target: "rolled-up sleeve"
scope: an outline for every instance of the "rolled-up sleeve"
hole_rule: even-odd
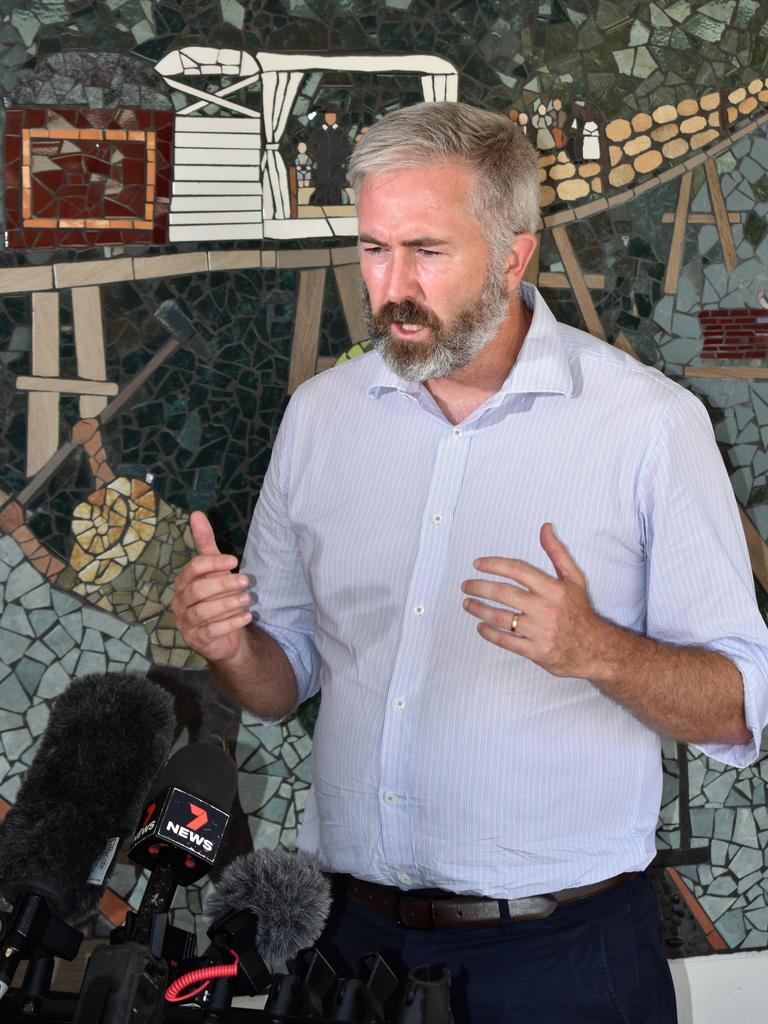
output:
[[[287,504],[290,482],[291,408],[289,404],[276,440],[267,472],[251,522],[241,564],[241,571],[250,577],[252,602],[250,606],[256,625],[274,638],[284,651],[295,673],[299,704],[317,692],[320,660],[314,641],[315,620],[313,603],[302,565],[296,537],[292,529]]]
[[[643,461],[638,490],[640,520],[646,546],[647,584],[647,635],[667,643],[705,647],[729,658],[741,672],[744,689],[745,719],[752,734],[751,741],[738,745],[716,743],[696,745],[707,755],[735,767],[745,767],[759,756],[762,731],[768,721],[768,630],[757,605],[750,562],[736,501],[704,407],[694,396],[679,390],[672,400]]]

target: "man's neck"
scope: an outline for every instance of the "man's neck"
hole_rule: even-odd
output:
[[[426,381],[425,385],[441,410],[450,422],[459,423],[463,421],[501,388],[517,358],[528,331],[532,318],[532,312],[520,298],[511,302],[509,315],[497,334],[469,364],[449,376]]]

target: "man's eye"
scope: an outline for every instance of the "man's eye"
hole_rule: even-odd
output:
[[[423,255],[429,256],[429,257],[442,255],[438,251],[426,249],[421,249],[420,252]]]
[[[369,246],[362,249],[363,253],[370,254],[374,255],[383,252],[383,248],[380,246]]]

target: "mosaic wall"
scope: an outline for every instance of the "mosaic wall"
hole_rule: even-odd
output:
[[[239,553],[287,397],[305,378],[366,348],[354,237],[357,218],[343,167],[354,142],[386,111],[425,99],[462,99],[507,114],[540,150],[541,199],[545,225],[535,278],[557,315],[654,364],[707,403],[742,512],[762,607],[768,581],[768,29],[757,0],[647,2],[400,0],[66,0],[0,0],[0,113],[4,160],[0,289],[0,799],[11,806],[57,695],[74,676],[107,670],[147,672],[175,696],[179,745],[206,736],[222,739],[238,763],[240,784],[226,856],[257,846],[292,846],[309,788],[314,705],[281,726],[261,727],[215,694],[204,663],[184,646],[168,610],[172,578],[193,552],[187,517],[193,509],[208,509],[223,550]],[[656,878],[669,956],[768,948],[766,761],[738,773],[678,744],[666,743]],[[91,928],[101,936],[142,898],[144,876],[122,861]],[[177,895],[176,924],[199,930],[202,884]],[[195,326],[190,336],[170,337],[167,303]]]

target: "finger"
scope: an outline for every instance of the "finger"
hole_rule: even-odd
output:
[[[242,574],[223,573],[225,574],[206,574],[191,581],[180,596],[185,607],[189,607],[212,600],[239,593],[246,593],[249,584],[248,577]]]
[[[479,622],[476,629],[483,639],[503,649],[532,659],[533,646],[530,639],[507,630],[501,630],[485,622]]]
[[[228,618],[247,609],[251,602],[251,595],[247,593],[232,594],[215,600],[206,600],[193,605],[186,608],[183,613],[186,621],[191,627],[196,628],[209,622],[218,621]]]
[[[220,554],[213,530],[207,517],[202,511],[194,511],[190,517],[190,527],[199,555],[205,555]]]
[[[531,602],[535,599],[530,591],[515,585],[487,579],[469,579],[462,583],[461,590],[472,597],[480,598],[518,610],[530,609]]]
[[[543,523],[540,532],[540,544],[552,563],[559,580],[571,580],[578,583],[583,583],[584,579],[583,575],[567,548],[557,536],[551,523]]]
[[[526,617],[524,613],[515,611],[508,608],[497,608],[479,601],[467,598],[463,603],[463,608],[470,614],[498,630],[502,632],[509,632],[516,636],[525,636]]]
[[[499,557],[484,556],[475,560],[473,564],[476,569],[490,575],[501,576],[520,584],[533,593],[545,593],[556,582],[555,578],[539,569],[522,560]]]
[[[177,593],[190,586],[192,582],[202,577],[210,575],[219,576],[223,575],[230,580],[239,578],[231,575],[231,570],[237,567],[237,559],[231,555],[219,555],[194,556],[175,578],[175,588]],[[247,575],[241,578],[247,582]]]
[[[197,640],[197,646],[203,646],[232,633],[242,629],[252,621],[252,614],[248,612],[241,612],[225,619],[206,623],[191,632],[191,638],[193,642],[190,646]]]

